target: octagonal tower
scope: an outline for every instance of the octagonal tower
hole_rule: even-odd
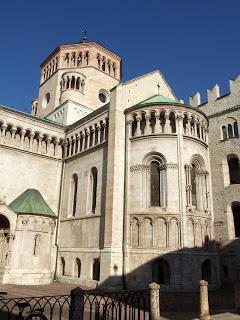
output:
[[[53,114],[56,109],[67,102],[71,102],[75,109],[77,108],[80,114],[77,118],[83,116],[100,107],[109,101],[110,97],[109,90],[118,84],[121,78],[121,58],[107,49],[94,42],[82,42],[74,44],[60,45],[45,59],[41,65],[41,75],[39,93],[37,104],[35,99],[32,110],[32,114],[43,116],[50,115],[51,120],[59,122],[56,118],[64,112]],[[74,114],[74,119],[70,120],[62,119],[60,122],[64,124],[78,120]]]

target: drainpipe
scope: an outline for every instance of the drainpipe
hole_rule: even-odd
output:
[[[56,280],[57,270],[57,266],[59,250],[58,241],[59,232],[60,220],[60,213],[61,205],[62,195],[63,183],[63,179],[65,167],[65,161],[63,157],[61,170],[60,183],[59,197],[58,204],[58,212],[57,221],[56,232],[55,241],[55,245],[57,249],[56,254],[55,266],[54,275],[54,280]]]

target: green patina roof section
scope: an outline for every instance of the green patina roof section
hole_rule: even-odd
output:
[[[47,216],[53,217],[57,217],[47,204],[38,190],[34,189],[27,189],[11,203],[8,207],[13,211],[16,213],[29,214],[33,214]]]
[[[143,105],[160,104],[171,104],[178,105],[182,105],[184,104],[180,102],[161,95],[157,95],[150,98],[139,103],[138,105]]]

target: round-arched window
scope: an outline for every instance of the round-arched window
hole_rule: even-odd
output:
[[[43,100],[42,107],[45,108],[48,106],[50,99],[50,93],[47,93],[44,98]]]

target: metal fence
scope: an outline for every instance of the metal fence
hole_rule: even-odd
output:
[[[69,317],[70,299],[70,295],[64,295],[60,296],[54,296],[34,297],[3,299],[0,300],[0,320],[22,320],[29,316],[36,310],[40,313],[44,314],[48,320],[67,320]]]
[[[149,290],[128,290],[107,292],[99,291],[84,291],[79,288],[77,288],[71,291],[71,295],[57,296],[35,297],[4,299],[0,299],[0,320],[22,320],[36,311],[44,315],[47,320],[111,320],[115,319],[124,320],[149,320]]]

